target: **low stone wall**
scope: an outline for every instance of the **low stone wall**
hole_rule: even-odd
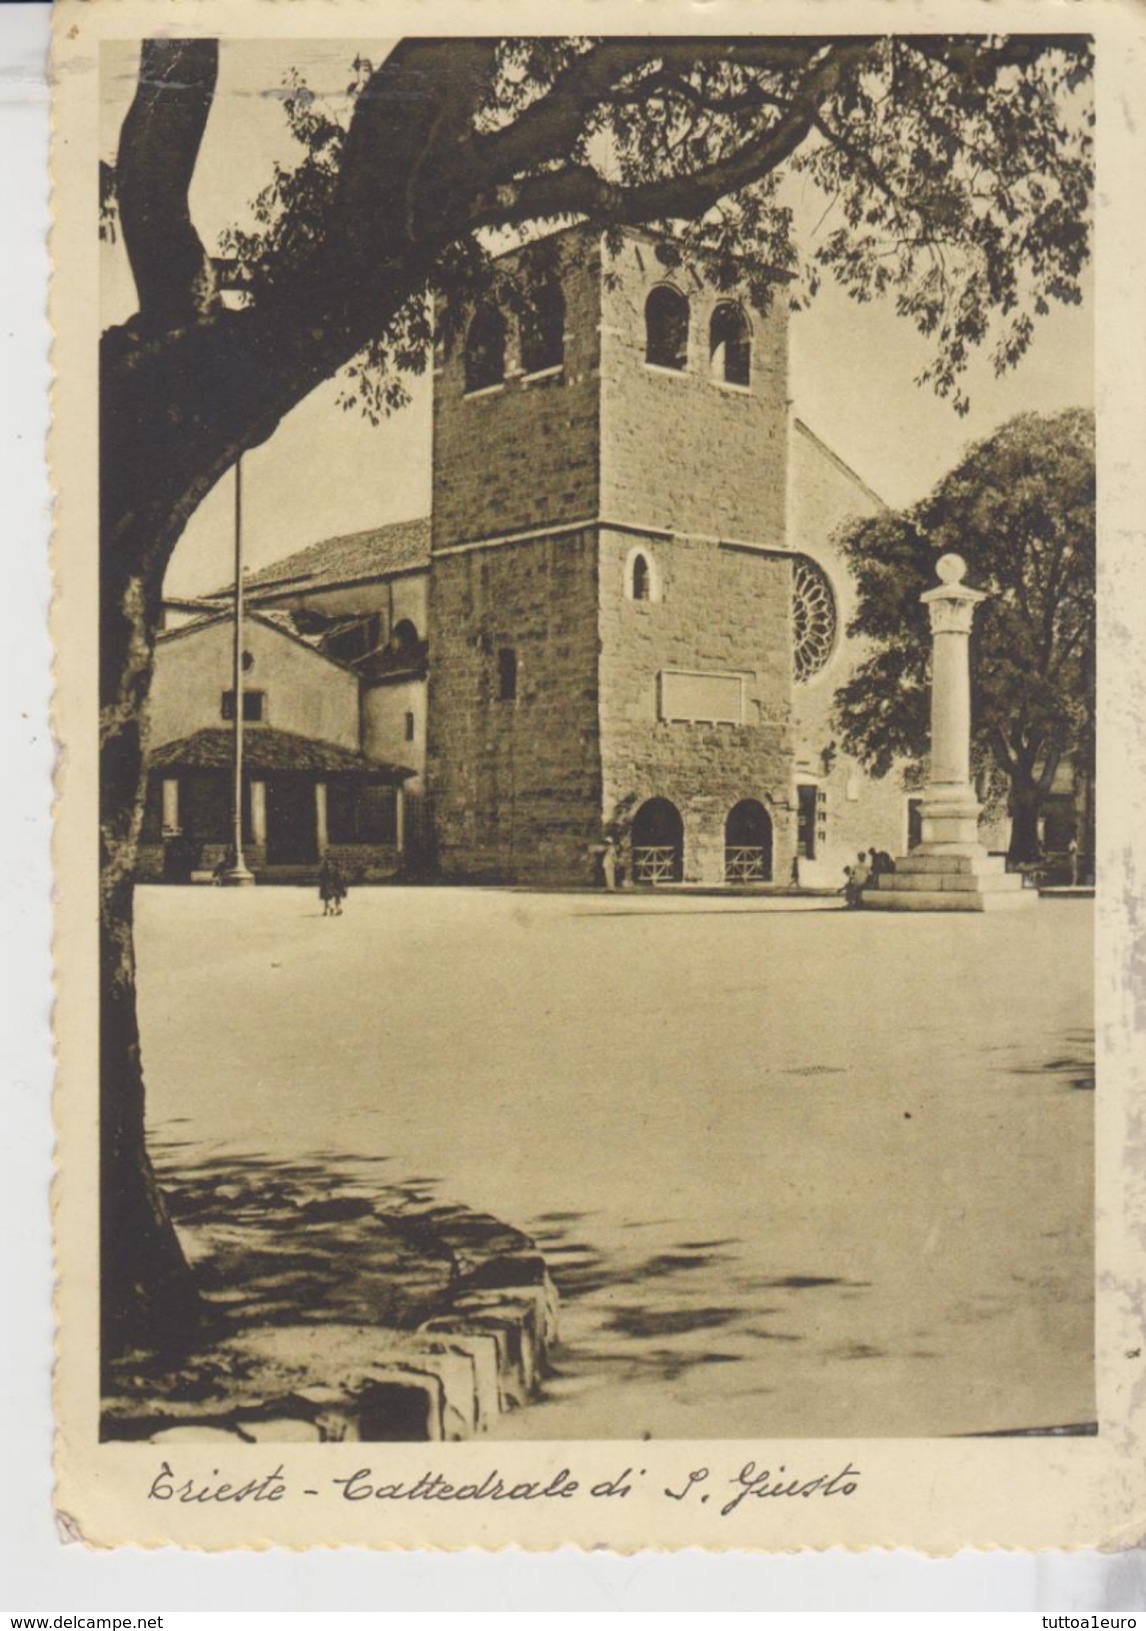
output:
[[[529,1238],[492,1217],[460,1207],[417,1203],[392,1212],[372,1203],[360,1182],[281,1177],[263,1170],[247,1179],[195,1174],[170,1199],[182,1242],[223,1322],[214,1340],[178,1361],[122,1362],[104,1406],[101,1438],[159,1444],[224,1439],[241,1442],[454,1441],[481,1435],[503,1413],[526,1405],[540,1387],[557,1335],[557,1298],[543,1258]],[[311,1256],[299,1266],[307,1237]]]

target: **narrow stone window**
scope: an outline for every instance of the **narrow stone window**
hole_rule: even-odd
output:
[[[526,375],[558,368],[564,363],[565,302],[560,285],[555,282],[546,282],[533,290],[521,321],[521,365]]]
[[[624,565],[624,586],[626,598],[633,601],[653,602],[660,599],[660,584],[656,565],[650,552],[645,548],[634,547],[629,552]]]
[[[517,652],[511,648],[501,648],[498,653],[498,701],[514,701],[517,695]]]
[[[504,316],[495,303],[489,302],[479,306],[472,319],[467,333],[465,349],[465,389],[467,393],[477,392],[502,383],[505,375],[506,323]]]
[[[734,302],[722,302],[714,310],[710,325],[710,359],[714,375],[728,384],[749,387],[751,376],[751,338],[749,326],[743,310]]]
[[[405,712],[405,740],[412,743],[415,739],[415,717],[412,711]]]
[[[645,306],[646,338],[646,360],[649,364],[677,371],[684,371],[687,365],[689,306],[687,298],[676,290],[661,284],[650,292]]]
[[[819,790],[816,784],[798,784],[797,789],[797,853],[800,858],[814,860],[817,856],[817,817]]]

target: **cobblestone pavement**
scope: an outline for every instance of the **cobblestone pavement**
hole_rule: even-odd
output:
[[[1029,1429],[1092,1422],[1092,1066],[1091,905],[1066,901],[1003,917],[880,916],[716,896],[596,897],[446,889],[359,889],[335,921],[303,890],[141,889],[137,908],[144,1045],[154,1134],[198,1161],[233,1154],[271,1159],[383,1161],[386,1180],[493,1214],[539,1240],[562,1298],[561,1343],[541,1404],[493,1423],[493,1434],[526,1437],[764,1437],[922,1435]]]

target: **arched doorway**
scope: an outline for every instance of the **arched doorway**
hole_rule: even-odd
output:
[[[637,884],[652,884],[680,882],[683,876],[683,823],[680,813],[670,801],[657,797],[647,801],[636,811],[631,832],[633,879]]]
[[[729,813],[725,825],[725,881],[732,883],[758,883],[771,881],[773,873],[772,856],[772,823],[763,805],[756,799],[745,799],[736,804]]]

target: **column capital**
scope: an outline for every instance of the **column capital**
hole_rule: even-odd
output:
[[[948,633],[970,634],[975,607],[988,596],[985,592],[972,589],[962,581],[967,569],[962,557],[953,553],[945,553],[936,564],[936,571],[941,583],[920,595],[921,602],[928,606],[932,634]]]

